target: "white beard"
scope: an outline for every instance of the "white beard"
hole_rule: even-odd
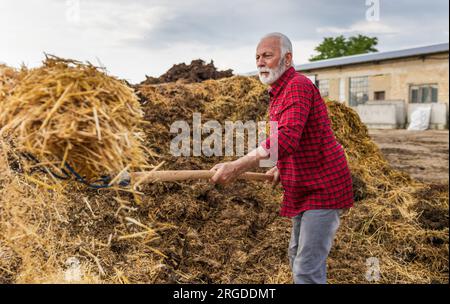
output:
[[[286,59],[282,58],[277,68],[271,69],[265,67],[259,68],[258,67],[259,74],[259,78],[262,83],[268,85],[270,85],[277,81],[283,74],[287,69],[285,66],[285,60]],[[268,72],[269,74],[268,76],[264,76],[260,73],[263,72]]]

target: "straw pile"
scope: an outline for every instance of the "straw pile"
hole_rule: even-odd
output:
[[[182,282],[247,283],[290,283],[291,279],[286,255],[291,223],[277,215],[282,192],[259,183],[242,181],[225,187],[211,185],[207,182],[159,183],[142,186],[141,195],[128,189],[101,192],[80,188],[75,184],[56,184],[50,189],[14,171],[16,150],[3,141],[0,158],[0,277],[2,282],[66,282],[70,281],[123,283],[132,282],[165,283]],[[329,279],[331,283],[366,283],[367,258],[374,257],[379,259],[382,283],[448,283],[448,186],[420,184],[390,167],[368,135],[367,131],[353,110],[330,100],[327,104],[337,138],[345,148],[354,177],[355,195],[358,201],[353,209],[344,216],[329,263]],[[225,158],[209,157],[172,157],[169,152],[170,142],[174,135],[169,133],[169,126],[176,120],[192,121],[192,112],[202,112],[202,120],[262,120],[266,117],[268,98],[265,88],[254,78],[235,77],[216,81],[211,80],[196,84],[143,85],[138,88],[147,123],[143,129],[148,139],[146,143],[148,150],[153,150],[153,163],[166,162],[161,169],[206,169]],[[73,257],[78,258],[83,275],[78,280],[68,280],[67,275]]]
[[[347,283],[354,283],[362,281],[354,274],[367,272],[366,258],[375,257],[379,259],[381,274],[381,282],[390,283],[441,283],[448,282],[448,210],[449,206],[448,185],[431,185],[412,180],[408,175],[391,168],[369,136],[366,128],[353,110],[341,104],[329,101],[327,103],[336,137],[344,146],[347,154],[352,172],[363,184],[362,195],[363,199],[347,214],[345,223],[341,228],[332,256],[331,266],[336,268],[336,281],[343,277]],[[346,260],[345,268],[339,260]]]
[[[0,142],[0,284],[9,283],[102,283],[153,282],[159,273],[163,260],[162,254],[154,247],[158,240],[157,233],[171,227],[156,224],[149,215],[140,213],[132,194],[126,191],[91,190],[77,183],[62,183],[52,184],[52,180],[45,175],[34,179],[25,174],[17,174],[14,166],[21,157],[5,142]]]
[[[122,269],[131,270],[133,275],[149,280],[153,278],[162,255],[151,247],[159,228],[147,215],[135,220],[136,208],[130,206],[139,200],[130,189],[119,189],[91,190],[80,184],[57,180],[52,176],[34,168],[58,169],[65,162],[88,179],[95,178],[102,174],[114,174],[125,168],[133,169],[146,163],[142,145],[142,110],[133,90],[120,81],[89,64],[49,56],[42,67],[28,71],[3,102],[0,117],[2,133],[0,144],[0,283],[61,282],[126,282],[127,278],[122,276]],[[32,163],[23,156],[33,153],[41,163]],[[127,246],[132,254],[126,256]],[[137,233],[138,239],[131,237]]]
[[[3,107],[2,103],[11,92],[20,77],[20,72],[14,69],[2,64],[0,64],[0,106]]]
[[[127,167],[135,168],[145,163],[143,152],[140,146],[142,139],[141,129],[142,113],[138,100],[132,89],[117,79],[108,75],[92,65],[48,56],[42,67],[30,70],[15,88],[2,107],[0,115],[0,133],[14,136],[17,151],[30,153],[42,163],[55,170],[68,164],[80,174],[88,179],[98,178],[103,175],[117,174]]]

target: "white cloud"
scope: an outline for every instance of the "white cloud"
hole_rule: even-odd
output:
[[[116,46],[123,45],[124,41],[135,39],[141,39],[144,34],[157,26],[162,21],[170,17],[170,12],[168,8],[163,6],[150,6],[140,3],[131,3],[127,1],[120,2],[85,1],[81,3],[80,23],[73,26],[79,31],[84,32],[91,39],[99,39],[107,45],[112,45]],[[105,36],[106,40],[101,39]]]
[[[126,45],[126,41],[134,39],[142,39],[146,32],[150,30],[160,22],[170,17],[170,12],[161,5],[149,6],[144,3],[112,2],[98,0],[94,1],[80,1],[79,21],[70,18],[72,6],[77,1],[60,1],[44,0],[39,2],[19,0],[0,3],[0,61],[13,66],[18,66],[23,62],[28,66],[33,67],[39,65],[43,58],[44,52],[62,57],[73,58],[84,61],[90,61],[97,64],[97,59],[107,66],[108,70],[121,77],[126,77],[135,81],[145,78],[141,69],[146,65],[140,62],[140,72],[136,64],[134,68],[126,67],[122,62],[131,61],[145,57],[146,51],[130,45]]]

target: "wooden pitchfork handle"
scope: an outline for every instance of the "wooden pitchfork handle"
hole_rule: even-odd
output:
[[[163,182],[182,181],[188,180],[209,179],[216,173],[208,170],[167,170],[165,171],[136,172],[130,173],[131,179],[139,184],[155,182],[159,181]],[[239,179],[261,181],[267,181],[271,182],[274,176],[261,173],[247,172],[240,175],[238,178]]]

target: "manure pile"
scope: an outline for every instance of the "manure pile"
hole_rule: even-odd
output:
[[[169,70],[158,78],[152,77],[146,75],[146,79],[140,85],[149,84],[157,84],[173,82],[191,83],[200,82],[210,79],[219,79],[233,76],[232,70],[230,69],[222,71],[217,70],[212,60],[208,65],[201,59],[193,60],[189,65],[182,63],[173,65]]]
[[[0,282],[20,282],[203,283],[291,283],[291,277],[286,254],[290,231],[290,221],[277,215],[282,191],[257,182],[241,181],[222,187],[203,182],[143,184],[137,191],[128,187],[94,190],[77,183],[55,180],[52,176],[33,169],[21,155],[29,148],[49,158],[44,165],[57,167],[72,154],[63,149],[43,149],[41,135],[48,140],[60,131],[56,126],[64,121],[57,120],[58,115],[66,115],[77,123],[70,138],[54,137],[55,144],[68,140],[74,143],[80,128],[92,135],[91,150],[103,145],[98,136],[98,127],[115,130],[105,115],[96,123],[92,107],[106,105],[110,101],[117,105],[122,104],[119,97],[101,97],[105,89],[123,93],[134,101],[134,95],[121,85],[85,88],[69,84],[83,82],[85,65],[70,66],[60,67],[70,75],[81,72],[59,88],[51,83],[59,73],[50,75],[41,85],[48,88],[41,91],[26,77],[7,99],[11,102],[18,98],[29,101],[1,123],[9,127],[15,116],[27,111],[27,104],[46,105],[50,112],[67,87],[75,87],[74,96],[92,90],[91,100],[82,100],[77,111],[66,103],[67,111],[60,107],[52,113],[55,129],[46,129],[50,121],[43,127],[43,120],[49,115],[22,116],[22,127],[9,128],[1,142],[0,152]],[[339,103],[326,101],[336,137],[346,150],[354,179],[355,207],[344,215],[329,261],[329,283],[366,283],[369,266],[366,260],[374,256],[379,262],[381,283],[448,283],[448,185],[430,185],[418,182],[391,168],[369,136],[367,130],[353,110]],[[135,127],[130,121],[121,125],[136,141],[136,149],[141,151],[138,128],[145,132],[146,160],[153,165],[163,164],[160,169],[206,169],[227,158],[213,157],[172,157],[169,152],[170,142],[175,135],[169,133],[170,125],[177,120],[191,122],[194,111],[202,114],[202,122],[213,119],[222,123],[226,120],[265,120],[269,98],[264,88],[257,79],[245,77],[233,77],[190,84],[138,85],[141,102],[129,104],[131,113],[143,112],[144,124]],[[120,164],[113,172],[129,165],[130,160],[123,156],[115,161]],[[104,78],[105,84],[113,79],[97,70]],[[136,168],[148,170],[149,165],[135,164]],[[37,76],[53,68],[45,65]],[[91,103],[99,96],[99,103]],[[67,64],[57,60],[54,64]]]

